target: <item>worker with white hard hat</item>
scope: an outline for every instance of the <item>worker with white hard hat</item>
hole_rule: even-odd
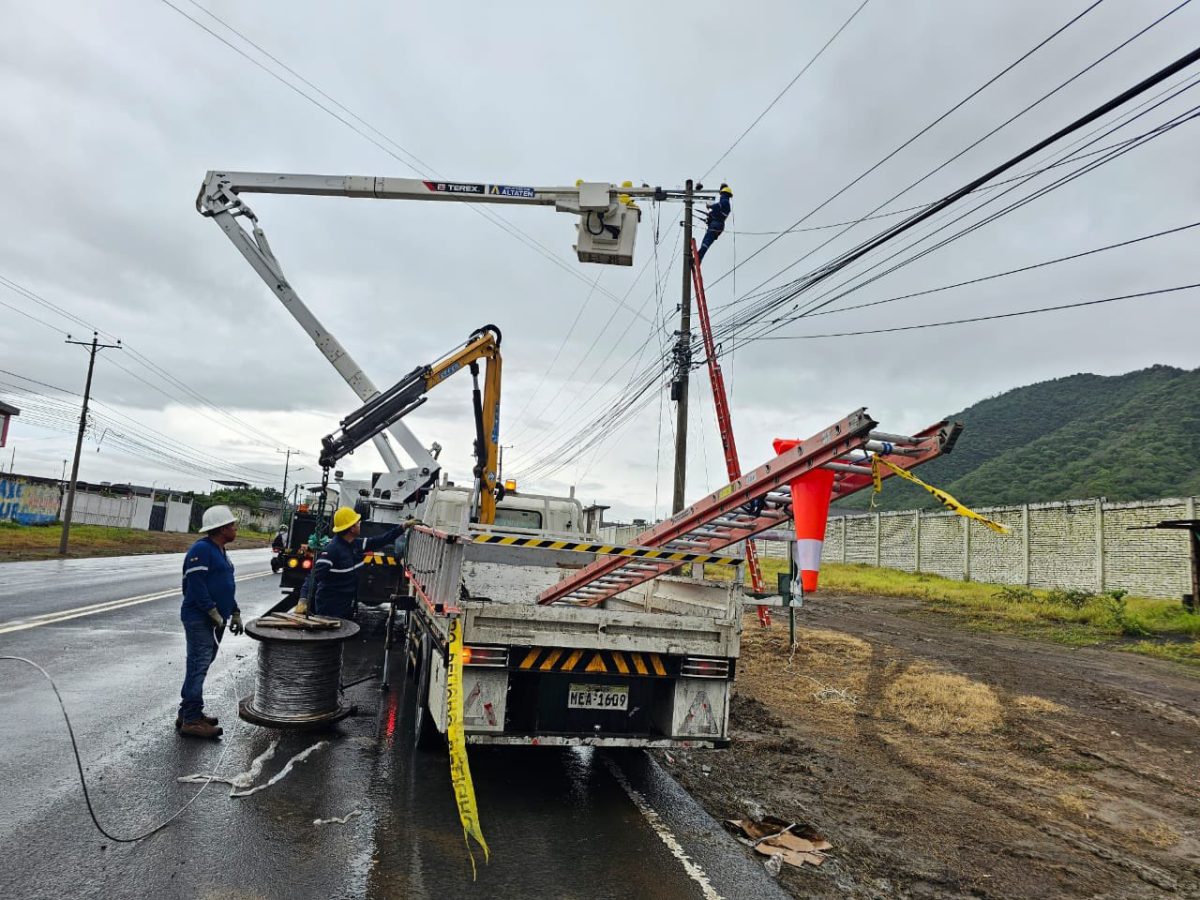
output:
[[[186,671],[175,728],[184,736],[214,739],[222,735],[217,719],[204,713],[203,688],[207,673],[217,653],[227,623],[232,634],[242,634],[243,626],[235,595],[234,565],[228,558],[226,546],[237,538],[238,522],[228,506],[216,505],[204,511],[200,530],[205,536],[193,544],[185,556],[183,567],[183,597],[181,616],[186,638]]]
[[[353,617],[358,593],[358,570],[363,566],[365,553],[391,545],[403,534],[406,525],[400,524],[373,538],[361,538],[361,515],[349,507],[340,507],[334,514],[331,530],[335,535],[315,562],[313,576],[316,587],[313,612],[321,615],[349,619]],[[303,600],[296,610],[302,612]]]

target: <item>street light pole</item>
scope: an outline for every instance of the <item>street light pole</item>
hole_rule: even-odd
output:
[[[89,343],[74,341],[69,334],[66,343],[82,346],[89,351],[89,360],[76,443],[59,547],[59,555],[66,555],[68,548],[69,534],[74,508],[83,437],[85,433],[95,359],[98,352],[104,349],[122,349],[120,339],[115,345],[99,344],[98,339],[98,332],[93,332],[93,340]]]

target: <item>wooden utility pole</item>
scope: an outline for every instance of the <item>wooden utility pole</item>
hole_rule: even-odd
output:
[[[76,443],[59,547],[59,555],[66,555],[68,548],[70,526],[72,521],[83,438],[85,433],[95,359],[98,352],[103,349],[122,349],[120,341],[113,345],[102,344],[98,343],[98,333],[94,331],[91,343],[74,341],[69,334],[66,343],[82,346],[89,351],[89,360]]]
[[[693,179],[688,179],[686,184],[683,247],[683,270],[680,326],[675,351],[675,376],[672,386],[672,397],[677,403],[677,419],[672,514],[678,513],[685,506],[688,412],[688,390],[691,365],[690,324],[691,317],[692,259],[691,253],[693,218]]]
[[[282,499],[281,505],[283,508],[281,512],[281,525],[283,514],[287,512],[287,489],[290,464],[290,455],[293,452],[290,447],[283,451],[276,450],[277,453],[281,452],[285,452],[285,470],[283,478]]]

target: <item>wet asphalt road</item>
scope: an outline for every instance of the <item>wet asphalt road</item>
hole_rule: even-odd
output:
[[[0,564],[0,655],[26,656],[46,668],[57,682],[73,721],[98,818],[117,837],[137,834],[170,815],[196,793],[197,786],[177,783],[176,777],[215,769],[227,776],[241,771],[278,736],[281,745],[257,783],[267,781],[290,757],[320,740],[328,741],[283,781],[253,797],[230,799],[228,786],[213,782],[171,826],[139,843],[117,844],[99,834],[87,817],[64,725],[46,681],[24,664],[0,661],[0,836],[0,897],[230,897],[505,897],[530,892],[549,897],[610,898],[784,897],[773,881],[644,754],[541,748],[470,749],[480,815],[493,856],[473,883],[444,754],[412,749],[410,690],[402,678],[385,694],[371,680],[347,691],[361,712],[326,734],[276,732],[237,721],[234,699],[249,692],[255,658],[252,640],[227,636],[206,684],[206,707],[222,719],[226,736],[220,744],[182,740],[172,730],[183,666],[183,640],[177,617],[180,555]],[[248,617],[265,611],[278,597],[277,579],[268,575],[268,551],[235,551],[240,606]],[[370,635],[346,646],[345,680],[372,673],[381,659],[380,641]],[[313,825],[313,820],[357,812],[346,824]],[[621,780],[642,800],[640,810]],[[154,598],[121,606],[124,598]]]

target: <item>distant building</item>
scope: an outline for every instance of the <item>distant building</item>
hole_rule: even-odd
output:
[[[103,483],[97,484],[78,482],[72,518],[73,524],[93,524],[132,528],[142,530],[184,533],[188,531],[193,506],[191,494],[154,486]],[[65,509],[65,495],[60,516]]]

